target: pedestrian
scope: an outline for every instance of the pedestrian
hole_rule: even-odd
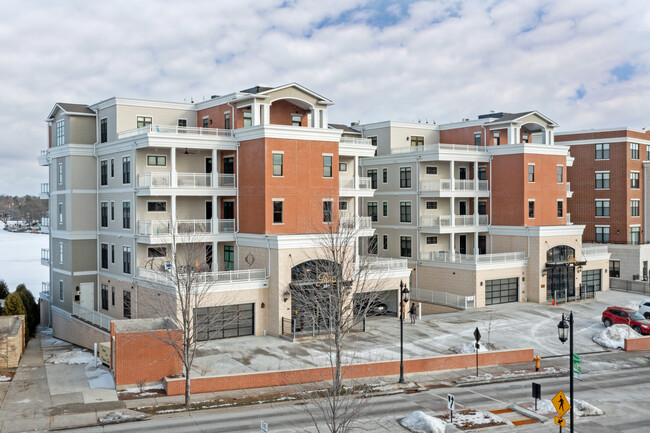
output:
[[[415,324],[416,322],[417,312],[417,308],[415,303],[413,302],[410,308],[409,312],[411,320],[411,324]]]

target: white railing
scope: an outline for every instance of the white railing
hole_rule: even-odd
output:
[[[50,250],[47,248],[41,248],[41,262],[44,263],[49,264],[50,262]]]
[[[420,225],[423,227],[451,227],[451,216],[445,215],[447,216],[434,216],[426,215],[420,217]]]
[[[411,291],[411,299],[417,301],[427,302],[449,306],[461,309],[475,308],[475,296],[464,296],[446,292],[436,291],[426,289],[412,288]]]
[[[435,151],[472,152],[488,153],[486,147],[480,146],[457,144],[426,144],[422,146],[418,146],[400,147],[391,149],[391,153],[407,153],[414,152]]]
[[[218,178],[217,182],[219,187],[235,187],[236,185],[236,179],[235,174],[217,174]]]
[[[48,156],[49,154],[49,149],[44,149],[46,150],[41,150],[40,152],[40,156]]]
[[[213,220],[178,220],[176,223],[177,235],[201,233],[199,234],[212,233]],[[157,235],[167,235],[172,233],[170,221],[160,220],[138,220],[138,235],[148,236]],[[216,227],[219,233],[233,233],[235,229],[235,219],[213,219],[216,223]]]
[[[587,260],[591,257],[592,258],[596,258],[604,256],[608,254],[608,246],[582,246],[582,253],[585,260]]]
[[[160,172],[148,172],[138,174],[138,187],[169,187],[171,183],[170,180],[170,173]]]
[[[474,180],[459,179],[455,179],[454,184],[454,189],[458,191],[470,191],[474,190]]]
[[[213,128],[193,127],[168,126],[162,125],[149,125],[144,127],[118,132],[118,139],[136,136],[144,134],[185,134],[205,136],[219,136],[228,137],[232,136],[231,130]]]
[[[138,220],[138,234],[147,236],[158,235],[171,234],[171,225],[170,221],[146,220]]]
[[[456,215],[455,218],[455,225],[459,227],[468,227],[473,226],[475,225],[474,220],[474,216],[472,215]]]
[[[488,215],[479,215],[478,219],[478,223],[481,227],[482,226],[488,225],[489,220]]]
[[[429,180],[422,180],[420,183],[420,189],[423,191],[451,191],[451,181],[448,179],[431,179]]]
[[[101,328],[106,330],[110,330],[110,325],[111,321],[115,319],[107,315],[91,309],[82,306],[76,302],[73,302],[73,310],[72,314],[83,320],[91,323]]]
[[[571,215],[572,214],[568,213],[566,215],[566,222],[567,224],[571,224]]]
[[[365,138],[364,138],[363,138],[341,137],[340,142],[342,144],[346,144],[365,145],[371,145],[371,139]]]
[[[489,189],[489,185],[487,180],[479,180],[479,191],[488,191]]]
[[[50,183],[41,183],[41,194],[45,194],[46,195],[50,193],[49,184]]]
[[[186,188],[209,187],[211,186],[211,174],[201,173],[177,173],[177,186]]]
[[[51,299],[51,294],[50,283],[48,282],[42,282],[42,287],[41,291],[39,295],[40,298],[51,302],[52,298]]]
[[[195,273],[191,275],[194,282],[201,283],[226,283],[252,281],[266,281],[266,271],[263,267],[262,269],[236,270],[229,271],[207,272]],[[141,268],[137,268],[137,277],[160,284],[167,285],[173,285],[174,277],[182,278],[182,272],[177,275],[170,271],[158,271]]]
[[[180,235],[184,234],[207,233],[212,233],[212,220],[178,220],[176,223],[177,231]]]
[[[407,259],[398,259],[378,257],[366,256],[359,256],[360,263],[364,264],[371,270],[382,270],[403,269],[408,269]]]
[[[221,233],[234,233],[235,229],[235,220],[233,219],[219,219],[217,220],[217,224],[218,232]]]
[[[354,189],[355,187],[355,182],[354,178],[348,178],[340,177],[339,180],[339,189]]]
[[[467,254],[459,254],[457,253],[452,256],[449,252],[443,251],[437,252],[420,252],[420,260],[426,261],[455,263],[499,263],[518,262],[526,260],[525,252],[514,252],[506,253],[484,254],[477,255]]]
[[[359,177],[359,189],[370,189],[372,188],[372,184],[371,179],[370,177]]]
[[[50,218],[48,217],[42,217],[41,220],[41,227],[45,227],[49,228],[50,226]]]
[[[372,224],[371,217],[366,217],[360,216],[362,217],[340,217],[339,222],[341,228],[346,229],[364,230],[368,230],[372,229]]]

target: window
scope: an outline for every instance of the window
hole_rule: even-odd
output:
[[[608,226],[596,226],[595,228],[596,240],[597,243],[609,243],[610,239],[610,227]]]
[[[346,172],[347,172],[347,163],[345,162],[339,162],[339,171]]]
[[[59,263],[61,263],[62,264],[64,260],[63,261],[64,253],[64,249],[63,242],[59,242]]]
[[[101,267],[104,269],[108,269],[108,244],[102,243],[101,246]]]
[[[633,217],[637,217],[640,215],[639,210],[639,206],[640,200],[638,199],[632,199],[631,202],[631,216]]]
[[[400,256],[403,257],[411,257],[411,237],[409,236],[400,236]]]
[[[152,123],[152,117],[141,116],[137,116],[137,128],[141,128],[146,126],[150,126]]]
[[[58,184],[63,184],[63,165],[64,164],[60,163],[58,165]]]
[[[343,200],[340,200],[339,203],[339,210],[344,211],[346,211],[348,208],[348,202]]]
[[[630,143],[630,153],[631,159],[639,159],[639,144],[637,143]]]
[[[424,146],[424,137],[422,136],[410,136],[411,146]]]
[[[558,165],[557,168],[557,183],[563,183],[563,167],[562,165]]]
[[[273,153],[273,176],[283,176],[283,154],[279,153]]]
[[[640,242],[640,229],[639,225],[634,227],[630,227],[630,244],[634,245],[638,245]]]
[[[61,121],[57,121],[55,126],[56,132],[56,146],[60,146],[64,144],[65,140],[65,133],[64,120],[59,120]]]
[[[202,127],[204,128],[208,128],[209,126],[209,116],[204,116],[202,119]]]
[[[224,245],[223,252],[224,271],[225,270],[234,270],[234,246],[232,245]]]
[[[323,203],[323,222],[326,223],[331,223],[332,221],[332,211],[333,205],[332,207],[333,201],[331,200],[324,200]]]
[[[375,234],[368,239],[368,254],[371,254],[376,255],[377,253],[377,235]]]
[[[494,133],[493,134],[493,145],[495,146],[499,146],[500,144],[500,133],[496,132]]]
[[[558,200],[557,203],[557,217],[562,217],[563,215],[563,200]]]
[[[108,227],[108,202],[101,202],[100,207],[100,226],[103,227]]]
[[[437,166],[427,166],[426,165],[425,170],[426,175],[437,175],[438,169],[437,171]]]
[[[111,221],[114,221],[115,219],[115,202],[113,201],[111,201],[111,207],[110,211],[111,215]]]
[[[328,178],[332,177],[332,156],[327,155],[323,155],[323,177],[327,177]]]
[[[367,205],[368,212],[368,216],[371,217],[371,221],[373,222],[377,222],[378,218],[377,217],[377,202],[368,202]]]
[[[64,289],[63,282],[61,279],[59,282],[59,299],[62,303],[64,300]]]
[[[111,302],[112,306],[115,306],[115,287],[111,287]]]
[[[608,160],[609,158],[609,143],[600,143],[595,145],[595,159],[598,160]]]
[[[610,273],[610,277],[615,278],[620,278],[620,261],[618,260],[611,260],[609,266]]]
[[[102,309],[104,310],[108,310],[108,287],[106,284],[102,284],[101,287],[101,299]]]
[[[426,244],[428,245],[437,244],[437,236],[427,236],[426,239]]]
[[[437,208],[437,201],[426,201],[426,202],[425,206],[427,210],[436,210]]]
[[[63,203],[59,202],[58,205],[58,222],[59,224],[63,224]]]
[[[282,224],[283,222],[283,201],[273,201],[273,223],[276,224]]]
[[[410,188],[411,186],[411,167],[400,167],[400,188]]]
[[[481,215],[487,215],[487,205],[486,201],[479,201],[478,204],[478,214]]]
[[[611,216],[610,215],[610,204],[609,200],[596,200],[596,216],[607,217]]]
[[[610,187],[610,172],[596,172],[595,175],[596,179],[595,188],[598,189],[609,189]]]
[[[639,172],[631,172],[630,175],[630,187],[638,189],[639,187]]]
[[[147,257],[152,258],[165,257],[167,254],[167,248],[165,247],[148,247],[147,250]]]
[[[302,115],[298,113],[295,113],[291,115],[291,118],[292,126],[298,126],[296,127],[302,126]]]
[[[151,155],[147,155],[147,165],[150,166],[166,166],[166,156]]]
[[[366,172],[368,177],[370,178],[371,186],[372,189],[377,189],[377,170],[375,169],[368,169]]]
[[[385,185],[388,181],[388,170],[387,168],[383,168],[382,171],[382,181]]]
[[[110,177],[113,178],[115,177],[115,162],[114,158],[111,158],[110,163]]]
[[[131,274],[131,247],[125,246],[123,248],[123,272],[127,274]]]
[[[181,128],[183,128],[187,127],[187,119],[178,119],[177,122],[177,126]],[[179,132],[186,132],[183,130],[179,130]]]
[[[388,235],[384,234],[383,237],[383,249],[386,250],[388,249]]]
[[[534,218],[535,216],[535,204],[534,200],[529,200],[528,205],[528,217],[530,218]]]
[[[528,167],[528,182],[531,183],[535,181],[534,177],[536,176],[534,174],[535,168],[534,164],[529,164]]]
[[[480,146],[481,144],[481,134],[479,131],[478,133],[474,133],[474,145],[476,146]]]
[[[481,180],[487,180],[487,172],[486,167],[479,167],[478,170],[478,179]]]
[[[383,217],[387,217],[388,215],[388,203],[387,201],[383,201],[383,214],[382,212]]]
[[[104,118],[100,120],[100,143],[104,143],[108,141],[107,138],[107,118]]]
[[[130,174],[131,170],[130,161],[130,156],[126,156],[122,158],[123,181],[123,184],[129,184],[130,182]]]
[[[375,136],[371,137],[368,137],[369,140],[370,138],[371,144],[371,145],[376,147],[377,145],[377,137]]]
[[[650,160],[650,145],[646,145],[646,160]]]
[[[130,229],[131,226],[130,221],[131,210],[130,206],[131,202],[126,201],[124,202],[123,203],[123,228],[126,229]]]
[[[128,319],[132,318],[131,317],[131,292],[124,289],[123,294],[123,316]]]
[[[111,263],[114,264],[115,262],[115,246],[113,243],[111,246]]]
[[[250,110],[246,110],[242,112],[243,114],[243,127],[248,127],[252,126],[252,111]]]
[[[108,183],[108,161],[103,159],[100,163],[100,185],[105,187]]]
[[[166,201],[147,201],[147,212],[166,212]]]
[[[224,128],[227,129],[231,129],[231,119],[230,112],[226,112],[225,114],[224,112]]]

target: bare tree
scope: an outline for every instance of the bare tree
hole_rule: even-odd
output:
[[[294,326],[299,330],[307,328],[309,332],[321,334],[319,341],[327,357],[332,374],[322,378],[327,388],[316,392],[303,393],[311,403],[303,406],[309,413],[317,430],[338,433],[348,432],[363,413],[362,408],[369,400],[358,398],[353,385],[344,385],[352,379],[353,367],[357,354],[351,344],[346,344],[353,332],[364,330],[365,318],[370,313],[386,307],[381,292],[387,282],[382,274],[380,263],[377,259],[358,254],[360,227],[365,221],[358,217],[345,217],[340,219],[329,218],[333,220],[323,225],[318,238],[318,258],[307,262],[294,273],[301,273],[291,280],[302,280],[297,284],[293,283],[291,293]],[[370,245],[371,250],[377,246]]]

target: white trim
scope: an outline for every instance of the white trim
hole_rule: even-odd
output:
[[[57,273],[62,275],[71,276],[72,274],[72,272],[67,270],[52,267],[52,271],[53,273]]]
[[[544,226],[491,226],[489,231],[492,235],[511,236],[528,236],[530,235],[535,237],[556,236],[582,236],[585,226],[583,225],[574,224],[572,225]]]
[[[400,218],[399,216],[400,222],[399,220],[400,224],[413,224],[413,209],[412,200],[400,200],[399,202],[400,214]],[[411,221],[401,221],[401,204],[403,203],[409,203],[410,206],[409,207],[411,210]]]
[[[50,232],[52,239],[77,240],[95,240],[97,237],[97,231],[72,231],[62,230],[51,230]]]
[[[278,138],[302,140],[316,141],[339,142],[342,132],[341,130],[306,127],[298,127],[283,125],[269,125],[259,125],[233,130],[235,138],[240,141],[245,141],[262,138]]]
[[[596,144],[618,144],[629,143],[650,144],[650,140],[645,139],[633,138],[625,136],[619,137],[614,137],[603,139],[586,139],[582,140],[562,141],[558,142],[563,145],[574,146]]]
[[[72,273],[72,276],[84,276],[97,275],[98,272],[96,270],[93,270],[89,271],[76,271]]]
[[[425,168],[424,172],[425,176],[437,176],[438,174],[438,165],[427,165],[425,162]],[[436,173],[432,174],[427,173],[427,168],[434,168]]]
[[[554,145],[530,143],[519,143],[517,144],[502,144],[498,146],[487,146],[486,150],[493,156],[502,155],[525,154],[536,154],[547,155],[562,156],[566,157],[570,150],[569,146],[556,144]]]

